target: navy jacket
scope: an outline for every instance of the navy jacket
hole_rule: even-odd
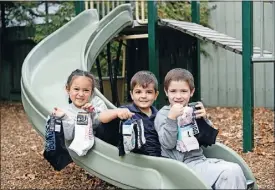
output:
[[[146,141],[145,145],[142,146],[141,149],[138,150],[134,149],[133,152],[136,153],[148,155],[153,156],[160,156],[161,154],[161,146],[159,141],[157,132],[156,131],[154,125],[154,120],[158,111],[154,106],[151,106],[152,114],[149,118],[147,115],[140,111],[138,107],[134,104],[129,104],[131,105],[120,106],[123,108],[127,108],[132,112],[136,114],[133,117],[133,119],[141,119],[143,120],[144,128],[144,133]]]
[[[140,154],[148,155],[153,156],[161,156],[161,147],[159,142],[158,135],[154,127],[154,120],[158,111],[155,107],[151,106],[152,114],[149,118],[146,114],[142,113],[136,105],[132,104],[128,104],[130,105],[126,105],[119,107],[122,108],[127,108],[132,112],[136,114],[133,117],[133,119],[141,119],[143,120],[144,128],[144,133],[146,140],[145,146],[144,144],[141,149],[137,150],[133,150],[133,152]],[[106,142],[111,144],[115,146],[121,146],[121,134],[119,134],[119,131],[120,119],[118,118],[108,123],[103,124],[99,127],[96,130],[96,136]]]

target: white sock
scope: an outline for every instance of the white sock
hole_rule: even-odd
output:
[[[135,138],[135,133],[133,128],[134,124],[132,123],[125,122],[122,127],[123,139],[124,150],[126,154],[128,153],[135,148],[136,139]]]
[[[77,121],[75,125],[75,131],[74,138],[72,142],[69,147],[69,149],[73,150],[74,152],[78,154],[78,156],[82,156],[86,155],[88,151],[94,144],[94,137],[93,132],[92,123],[91,119],[90,114],[81,112],[77,114]]]

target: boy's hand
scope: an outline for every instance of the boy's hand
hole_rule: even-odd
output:
[[[94,108],[91,103],[87,103],[80,108],[88,112],[93,112],[94,110]]]
[[[206,116],[206,111],[203,104],[201,103],[203,102],[198,102],[196,106],[194,107],[198,108],[198,109],[194,111],[195,115],[196,115],[196,119],[201,118],[206,118],[207,114]]]
[[[184,108],[184,106],[180,104],[174,104],[171,108],[169,112],[168,117],[169,119],[176,120],[177,117],[183,114]]]
[[[60,109],[55,107],[53,113],[51,113],[55,116],[60,118],[64,116],[65,114],[65,112]]]
[[[125,108],[118,108],[117,111],[117,117],[121,119],[122,120],[128,119],[132,117],[134,114],[135,113],[130,112],[129,109]]]

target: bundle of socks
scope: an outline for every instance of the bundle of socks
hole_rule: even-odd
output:
[[[192,150],[199,149],[199,144],[195,136],[196,135],[199,133],[199,129],[195,119],[194,109],[195,108],[186,106],[185,108],[184,106],[184,111],[182,115],[177,118],[178,122],[178,137],[176,149],[181,152],[188,152]]]
[[[74,138],[72,142],[69,147],[69,149],[73,150],[78,156],[83,156],[87,154],[88,150],[92,148],[94,144],[94,137],[92,125],[92,121],[90,113],[84,112],[79,112],[77,115],[75,127],[75,131]]]
[[[66,167],[69,163],[73,162],[71,157],[69,154],[67,149],[65,145],[64,134],[63,130],[62,121],[54,116],[52,115],[47,118],[45,136],[45,149],[43,155],[46,160],[52,165],[55,170],[59,171]]]
[[[123,139],[122,138],[124,152],[119,154],[123,156],[126,152],[126,154],[130,152],[134,149],[140,149],[146,142],[146,140],[144,134],[144,127],[142,119],[138,120],[129,119],[124,122],[122,122],[121,132]]]

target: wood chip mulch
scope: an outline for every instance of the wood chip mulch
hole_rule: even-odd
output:
[[[54,171],[50,165],[43,157],[43,140],[32,127],[28,120],[21,103],[9,102],[0,102],[1,144],[1,189],[93,189],[97,188],[110,189],[117,189],[117,188],[95,177],[90,175],[78,166],[72,163],[60,172]],[[275,158],[274,127],[274,111],[263,108],[256,108],[254,116],[255,134],[255,148],[253,152],[245,153],[242,152],[242,110],[239,108],[223,108],[217,107],[207,109],[208,114],[211,115],[211,119],[214,124],[220,131],[218,140],[238,152],[244,159],[253,171],[258,184],[261,189],[275,189],[274,180],[275,182],[275,166],[274,168]]]

